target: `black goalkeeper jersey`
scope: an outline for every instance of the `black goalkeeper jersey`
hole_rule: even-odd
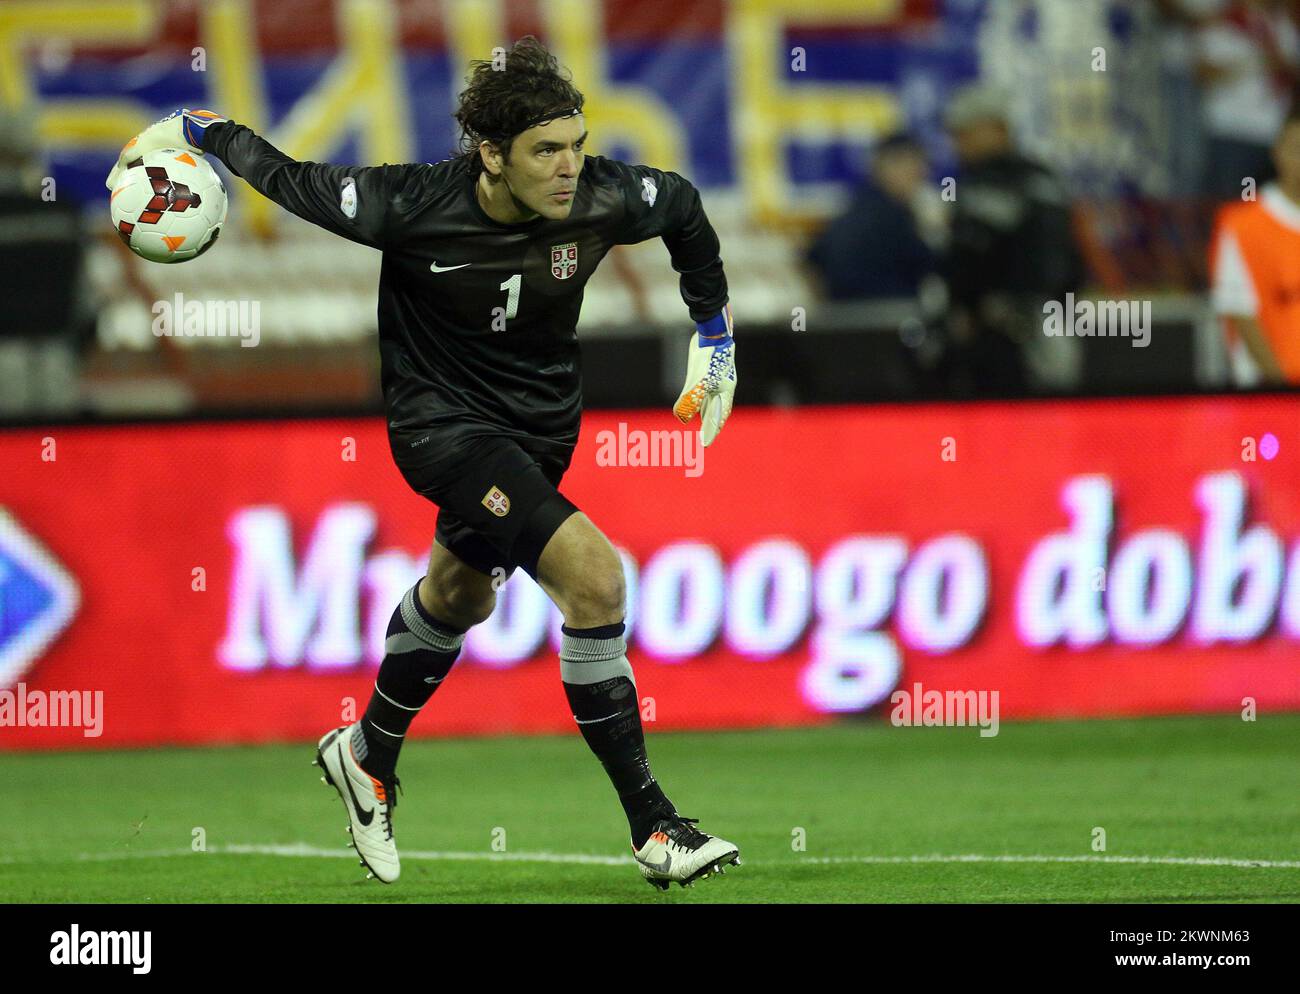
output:
[[[203,147],[263,195],[293,213],[332,232],[383,251],[377,310],[383,387],[390,431],[442,430],[515,437],[567,449],[576,441],[581,410],[580,356],[576,330],[586,281],[612,246],[663,237],[692,320],[705,321],[720,312],[728,298],[718,239],[706,216],[697,190],[677,173],[586,155],[568,219],[505,224],[490,219],[477,201],[474,176],[463,158],[434,163],[354,167],[295,161],[245,127],[229,121],[208,127]]]

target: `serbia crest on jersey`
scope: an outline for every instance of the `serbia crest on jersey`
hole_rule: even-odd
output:
[[[551,270],[554,277],[561,280],[570,278],[577,270],[577,242],[551,246]]]

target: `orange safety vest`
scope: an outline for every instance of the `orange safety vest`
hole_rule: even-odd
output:
[[[1257,320],[1288,382],[1300,383],[1300,232],[1282,223],[1266,207],[1262,201],[1225,204],[1217,216],[1210,260],[1217,256],[1219,238],[1229,229],[1234,235],[1254,285],[1258,303]]]

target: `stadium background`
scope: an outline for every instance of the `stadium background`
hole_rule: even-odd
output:
[[[1134,715],[1300,709],[1300,477],[1295,462],[1296,393],[1228,393],[1224,352],[1205,290],[1206,242],[1214,205],[1182,182],[1160,4],[954,0],[433,2],[418,0],[205,1],[0,2],[0,97],[12,128],[33,128],[54,208],[74,211],[85,264],[57,255],[59,227],[14,214],[4,224],[6,295],[44,316],[41,336],[11,325],[0,358],[6,428],[0,435],[0,686],[105,692],[105,729],[0,727],[2,749],[307,740],[368,692],[378,629],[426,556],[434,516],[391,467],[379,409],[374,317],[379,254],[311,229],[230,179],[231,217],[215,251],[178,268],[134,259],[111,233],[102,179],[124,139],[175,106],[214,106],[296,157],[340,162],[435,161],[453,152],[452,107],[466,61],[528,31],[550,42],[586,94],[593,151],[679,170],[699,186],[722,242],[741,345],[739,410],[698,478],[672,467],[603,467],[594,456],[598,431],[669,429],[689,325],[666,254],[657,242],[618,250],[588,286],[581,327],[589,414],[567,489],[626,554],[634,667],[655,728],[696,729],[824,724],[843,714],[882,714],[894,688],[1000,690],[1004,719]],[[954,93],[974,79],[1005,85],[1018,143],[1066,177],[1093,297],[1150,301],[1155,318],[1150,348],[1119,339],[1060,340],[1042,397],[953,402],[910,379],[903,342],[924,318],[918,299],[830,303],[809,278],[803,251],[863,176],[878,138],[903,127],[924,143],[935,185],[957,169],[941,118]],[[472,634],[464,660],[412,731],[416,736],[569,731],[554,655],[555,616],[522,574],[506,585],[496,617]],[[258,301],[261,341],[155,336],[150,306],[179,292],[190,300]],[[1071,563],[1070,580],[1046,590],[1031,563],[1054,550]]]

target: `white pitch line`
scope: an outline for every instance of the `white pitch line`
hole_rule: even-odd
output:
[[[399,850],[400,858],[421,861],[502,861],[602,865],[623,865],[632,863],[632,857],[540,852],[472,852],[409,850]],[[355,851],[342,845],[338,850],[301,843],[284,845],[235,845],[211,847],[210,852],[227,854],[330,858],[334,857],[355,858]]]
[[[804,857],[798,861],[828,865],[839,864],[1002,863],[1071,863],[1212,866],[1248,868],[1300,869],[1300,861],[1212,857],[1130,856],[1098,854],[1082,855],[1003,855],[963,854],[955,855],[931,854],[907,856],[866,856]]]
[[[588,854],[536,852],[469,852],[414,850],[400,850],[401,859],[421,861],[489,861],[551,863],[619,866],[633,863],[631,857]],[[229,855],[259,855],[283,857],[356,859],[355,850],[345,846],[334,849],[302,843],[288,844],[238,844],[209,846],[202,854]],[[195,855],[196,851],[186,848],[161,850],[128,850],[71,854],[66,857],[50,858],[42,854],[29,857],[0,856],[0,865],[70,861],[79,862],[103,862],[157,858],[171,858]]]
[[[130,850],[74,853],[63,857],[50,857],[44,854],[28,856],[0,856],[0,864],[6,865],[34,863],[53,863],[69,861],[76,862],[96,862],[182,856],[191,854],[191,850],[178,848],[162,850]]]
[[[1300,869],[1300,860],[1273,860],[1215,857],[1137,856],[1099,854],[1081,855],[1046,855],[928,854],[896,856],[800,856],[787,860],[745,860],[745,866],[790,867],[802,864],[829,865],[864,865],[1006,863],[1037,864],[1069,863],[1202,866],[1215,866],[1251,869]],[[631,856],[538,852],[471,852],[416,850],[401,850],[401,856],[404,860],[510,862],[619,866],[632,864]],[[206,854],[229,855],[259,855],[285,857],[355,859],[354,850],[342,845],[336,849],[296,842],[292,844],[237,844],[210,847]],[[76,861],[92,862],[186,856],[195,854],[190,848],[86,853],[75,854],[67,858]],[[41,857],[27,858],[0,856],[0,864],[58,862]]]

